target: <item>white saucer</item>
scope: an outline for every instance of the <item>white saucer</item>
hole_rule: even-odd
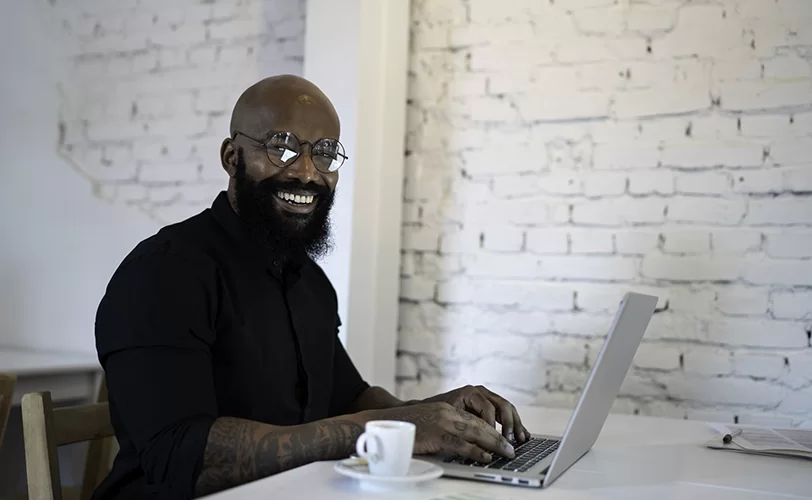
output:
[[[431,463],[415,459],[411,460],[407,476],[375,476],[370,473],[368,463],[363,458],[349,458],[338,462],[334,466],[334,470],[342,475],[361,480],[363,485],[372,487],[376,489],[384,489],[401,488],[415,485],[438,478],[444,474],[443,469]]]

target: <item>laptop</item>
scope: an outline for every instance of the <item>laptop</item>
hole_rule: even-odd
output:
[[[514,443],[515,457],[511,459],[497,457],[490,463],[479,463],[458,456],[440,455],[420,458],[435,463],[444,469],[444,476],[538,488],[548,486],[591,449],[599,434],[609,413],[656,307],[658,297],[628,292],[622,300],[611,327],[562,437],[542,435],[533,435],[523,444]]]

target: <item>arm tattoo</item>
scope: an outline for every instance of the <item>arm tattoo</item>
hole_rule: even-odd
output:
[[[327,420],[291,427],[278,427],[236,418],[225,417],[217,419],[210,430],[204,454],[203,466],[196,485],[196,495],[200,496],[248,482],[316,461],[344,458],[353,452],[357,439],[363,431],[363,426],[350,420]]]

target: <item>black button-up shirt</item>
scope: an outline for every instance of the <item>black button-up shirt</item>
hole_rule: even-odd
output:
[[[275,425],[294,425],[344,413],[357,396],[367,388],[338,339],[337,296],[322,269],[311,260],[295,265],[261,251],[229,204],[225,193],[220,193],[211,208],[181,223],[169,226],[139,244],[118,267],[99,306],[96,321],[96,345],[108,384],[111,418],[121,448],[111,472],[96,492],[95,498],[191,498],[200,469],[210,426],[218,416],[243,418]]]

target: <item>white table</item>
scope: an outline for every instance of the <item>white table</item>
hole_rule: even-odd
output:
[[[71,353],[8,348],[0,348],[0,372],[16,374],[17,380],[14,396],[14,404],[19,404],[22,395],[29,392],[50,391],[54,401],[80,400],[86,402],[94,397],[97,385],[100,381],[101,368],[94,353]]]
[[[0,348],[0,372],[16,374],[17,378],[13,399],[14,406],[10,415],[5,439],[0,448],[0,491],[0,498],[25,491],[24,448],[19,404],[24,393],[50,391],[55,404],[81,404],[94,402],[103,372],[94,353],[76,353],[32,350],[12,348]],[[63,484],[74,485],[81,483],[86,445],[77,444],[59,448],[60,470]]]
[[[607,498],[629,500],[711,499],[715,500],[796,499],[812,499],[812,461],[747,455],[707,449],[701,445],[715,434],[702,422],[624,415],[610,415],[594,448],[547,489],[541,490],[497,485],[489,483],[446,479],[439,479],[408,491],[377,493],[365,491],[358,482],[334,473],[332,462],[316,463],[210,496],[212,500],[297,499],[330,499],[383,498],[399,500],[440,500],[464,493],[477,494],[476,498],[496,500],[519,499],[586,499]],[[561,435],[570,415],[570,411],[536,408],[528,408],[521,413],[531,432]]]

